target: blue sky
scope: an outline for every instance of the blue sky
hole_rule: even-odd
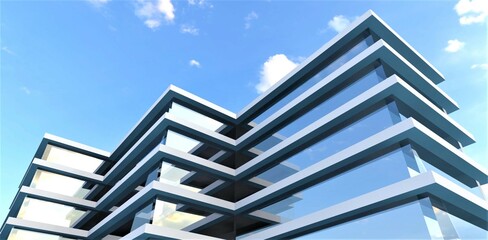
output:
[[[461,109],[451,116],[474,134],[478,142],[465,148],[466,153],[487,167],[487,80],[488,76],[487,37],[488,6],[485,1],[285,1],[157,1],[125,1],[91,0],[87,1],[1,1],[1,43],[1,112],[0,219],[3,221],[20,182],[45,132],[53,134],[111,152],[145,112],[171,83],[236,113],[289,70],[328,41],[349,23],[369,9],[374,11],[430,62],[444,74],[446,81],[439,86],[460,104]]]

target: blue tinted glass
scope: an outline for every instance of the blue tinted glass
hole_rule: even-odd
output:
[[[448,215],[455,230],[457,234],[459,239],[485,240],[488,239],[488,231],[487,231],[472,224],[466,221],[439,209],[437,209],[440,213]]]
[[[262,179],[271,183],[275,183],[301,170],[300,169],[299,167],[287,161],[284,161],[263,173],[258,176],[258,178]]]
[[[394,102],[392,102],[357,121],[331,135],[287,159],[284,163],[295,166],[299,169],[303,169],[312,165],[370,136],[377,133],[386,128],[400,121],[400,117]],[[281,166],[276,166],[256,176],[259,178],[269,181],[266,177],[271,171],[273,175],[281,174],[281,176],[275,178],[280,180],[292,174],[291,172],[280,171]]]
[[[366,38],[354,46],[348,51],[328,65],[318,73],[311,78],[306,81],[301,85],[295,89],[285,97],[276,103],[271,107],[254,119],[252,122],[259,123],[271,115],[292,100],[324,78],[336,70],[350,60],[356,56],[361,52],[374,43],[372,36],[364,37]]]
[[[425,220],[420,203],[417,201],[381,212],[349,222],[309,234],[295,239],[431,239],[431,235],[426,225]]]
[[[358,142],[391,126],[400,120],[392,119],[392,112],[389,105],[393,105],[396,103],[391,103],[386,106],[347,126],[337,132],[306,149],[286,161],[288,161],[298,166],[302,169],[309,166]]]
[[[451,181],[452,182],[466,190],[481,198],[482,199],[484,199],[484,197],[479,188],[480,187],[477,187],[471,188],[464,184],[458,180],[447,174],[431,164],[424,160],[424,156],[416,154],[416,157],[420,160],[419,164],[422,164],[422,167],[427,171],[431,171],[436,173]],[[420,154],[424,151],[419,151]]]
[[[385,79],[382,66],[379,66],[347,87],[341,90],[330,98],[321,103],[294,121],[283,128],[276,134],[267,138],[254,147],[262,151],[266,151],[286,138],[290,136],[314,122],[355,97],[374,86],[378,83]]]
[[[309,188],[289,198],[269,206],[261,210],[278,215],[284,220],[289,219],[295,219],[323,209],[377,189],[410,177],[407,167],[404,153],[402,149],[398,149],[376,159]]]
[[[152,216],[154,201],[153,201],[137,213],[135,214],[133,222],[132,221],[131,231],[133,231],[139,227],[145,224],[150,223]]]
[[[273,134],[273,135],[267,138],[255,146],[256,149],[263,152],[268,150],[276,145],[282,141],[286,139],[286,137],[279,134]]]

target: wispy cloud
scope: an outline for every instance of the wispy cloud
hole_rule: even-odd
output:
[[[244,19],[245,23],[244,27],[246,28],[244,29],[248,29],[251,28],[251,22],[257,19],[258,19],[259,16],[258,15],[255,11],[251,11]]]
[[[286,55],[282,54],[277,54],[268,58],[268,59],[263,65],[260,74],[260,82],[254,87],[258,93],[263,93],[287,74],[297,66],[298,64],[290,60]]]
[[[191,5],[203,7],[208,7],[212,8],[214,6],[207,1],[205,0],[187,0],[188,4]]]
[[[335,30],[336,32],[340,32],[344,30],[351,22],[351,20],[346,17],[342,15],[336,15],[338,16],[334,16],[328,23],[329,28],[331,28]]]
[[[153,29],[158,28],[161,24],[163,20],[168,23],[172,23],[175,18],[175,9],[173,5],[170,0],[136,0],[136,7],[135,14],[144,21],[144,24],[149,28]]]
[[[488,70],[488,63],[482,63],[480,64],[473,64],[471,67],[471,69],[477,69]]]
[[[183,33],[194,35],[198,35],[199,33],[199,29],[193,26],[194,25],[182,24],[180,28],[180,32]]]
[[[113,32],[117,32],[118,30],[115,26],[111,25],[108,25],[108,29]]]
[[[86,0],[87,2],[96,7],[101,7],[105,5],[106,4],[112,0]]]
[[[16,53],[9,49],[9,48],[5,46],[1,48],[2,51],[13,56],[16,56]]]
[[[20,89],[21,91],[28,95],[32,94],[31,93],[31,90],[28,88],[24,86],[23,85]]]
[[[446,52],[453,53],[460,51],[465,45],[465,42],[462,42],[457,39],[452,39],[454,40],[448,40],[447,44],[448,44],[444,49]]]
[[[190,66],[200,68],[201,66],[200,62],[196,61],[198,60],[192,59],[189,61],[189,64]]]
[[[484,23],[488,17],[488,0],[459,0],[459,1],[454,8],[459,17],[459,21],[461,25],[468,25],[476,23]]]

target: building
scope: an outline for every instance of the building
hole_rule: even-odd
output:
[[[488,204],[480,186],[488,183],[488,171],[462,152],[462,148],[475,142],[474,137],[448,115],[459,108],[457,104],[436,85],[444,80],[443,76],[376,15],[371,10],[360,17],[345,30],[323,46],[274,86],[236,114],[171,85],[142,118],[114,151],[110,153],[51,135],[45,135],[23,180],[0,232],[0,239],[277,239],[369,238],[447,239],[483,238],[487,236]]]

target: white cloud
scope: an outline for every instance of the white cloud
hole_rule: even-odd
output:
[[[461,25],[468,25],[476,23],[481,23],[485,22],[488,17],[488,0],[460,0],[455,6],[454,8],[459,17],[459,21]]]
[[[207,6],[211,8],[214,6],[207,1],[205,0],[187,0],[188,4],[191,5],[195,5],[193,6],[197,5],[201,7],[205,7]]]
[[[182,26],[181,24],[180,31],[182,33],[187,33],[193,35],[198,35],[199,33],[199,29],[191,25],[183,24]]]
[[[459,51],[460,50],[465,46],[465,42],[462,42],[457,39],[452,39],[454,40],[448,40],[448,45],[443,49],[447,52],[454,53]]]
[[[200,68],[201,66],[200,62],[196,61],[198,60],[192,59],[189,61],[189,65],[193,67],[197,67]]]
[[[287,74],[297,66],[298,64],[290,60],[286,55],[282,54],[276,54],[276,55],[269,57],[267,61],[263,64],[262,69],[260,73],[260,81],[255,87],[258,93],[263,93]]]
[[[160,12],[164,14],[166,20],[169,21],[173,21],[175,17],[174,11],[175,11],[173,4],[172,5],[171,0],[159,0],[158,8]]]
[[[249,29],[251,26],[251,22],[257,19],[258,19],[258,14],[256,12],[252,11],[244,18],[245,22],[245,29]]]
[[[477,69],[488,70],[488,63],[482,63],[480,64],[473,64],[471,67],[471,69]]]
[[[31,94],[31,90],[24,86],[19,89],[25,93],[25,94],[30,95]]]
[[[1,48],[2,51],[7,53],[13,56],[16,56],[15,52],[14,52],[7,47],[5,46]]]
[[[148,28],[154,29],[160,26],[163,19],[169,23],[173,22],[175,15],[174,13],[175,11],[174,7],[170,0],[136,0],[136,7],[135,14],[144,21],[144,23]]]
[[[149,19],[145,21],[144,22],[144,23],[147,27],[152,29],[156,28],[160,26],[160,21],[158,20],[153,19]]]
[[[100,7],[106,4],[110,1],[112,0],[85,0],[88,2],[92,5],[96,7]]]
[[[338,16],[334,16],[328,23],[328,26],[333,29],[337,32],[340,32],[344,30],[351,22],[351,20],[342,15],[336,15]]]

